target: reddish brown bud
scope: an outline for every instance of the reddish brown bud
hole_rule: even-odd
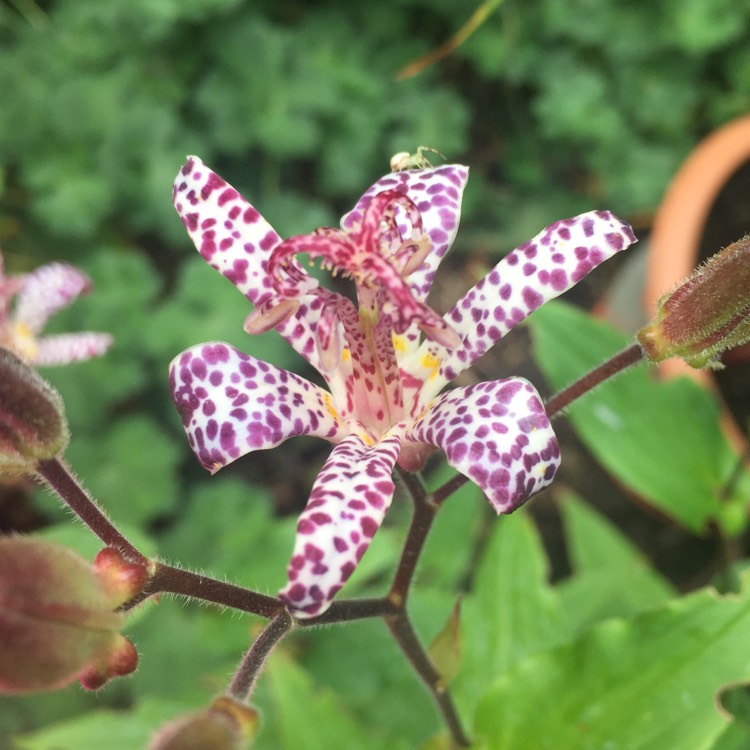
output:
[[[178,718],[162,727],[153,738],[148,750],[242,750],[249,747],[260,726],[260,717],[257,711],[226,696],[221,696],[214,701],[210,708]]]
[[[694,272],[692,276],[674,291],[659,300],[656,317],[636,335],[649,361],[657,362],[672,357],[680,357],[690,366],[697,368],[718,364],[717,358],[723,351],[747,342],[750,338],[750,235],[734,243],[715,255]]]
[[[8,350],[0,347],[0,477],[32,471],[35,461],[54,457],[63,451],[67,445],[69,436],[62,401],[58,393],[35,371]]]
[[[144,564],[128,562],[117,549],[106,547],[98,553],[94,561],[93,567],[100,579],[113,610],[142,592],[153,572],[153,564],[150,571]]]
[[[134,671],[138,657],[131,644],[118,633],[125,616],[112,611],[111,598],[106,586],[90,564],[69,550],[53,542],[16,536],[0,538],[0,692],[19,693],[59,688],[82,677],[89,686],[99,686],[110,677]]]

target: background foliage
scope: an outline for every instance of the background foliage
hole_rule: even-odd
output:
[[[247,303],[195,255],[169,201],[172,178],[188,153],[196,153],[239,188],[285,236],[337,221],[366,185],[385,171],[391,153],[426,144],[473,168],[456,255],[491,260],[560,216],[604,206],[644,228],[675,169],[699,137],[750,108],[750,7],[734,0],[652,0],[626,4],[605,0],[506,0],[476,34],[447,59],[412,79],[394,81],[398,68],[440,44],[465,22],[473,7],[447,0],[393,0],[385,3],[212,0],[15,0],[0,5],[0,242],[11,272],[63,257],[93,276],[98,290],[54,321],[61,331],[93,327],[114,332],[118,344],[106,358],[49,374],[64,396],[75,437],[67,457],[117,522],[147,550],[271,593],[282,582],[294,521],[273,516],[301,505],[323,459],[312,441],[249,458],[209,481],[189,455],[165,388],[166,365],[182,348],[218,337],[285,367],[300,365],[278,336],[249,339],[241,331]],[[635,643],[634,670],[660,655],[659,644],[643,635],[671,627],[690,655],[690,632],[709,635],[730,619],[717,646],[732,652],[747,629],[748,594],[737,569],[721,571],[723,585],[741,592],[726,602],[706,594],[670,603],[675,589],[615,529],[578,499],[559,495],[572,576],[550,586],[546,553],[527,513],[492,526],[477,491],[467,488],[446,507],[427,552],[417,588],[414,617],[428,640],[438,631],[459,591],[465,591],[466,657],[456,688],[468,724],[492,747],[534,748],[577,718],[597,748],[607,711],[585,714],[585,697],[609,680],[606,659],[583,675],[563,714],[552,712],[531,739],[485,707],[505,704],[509,713],[558,702],[556,675],[585,654],[618,654],[618,645]],[[256,623],[215,610],[165,602],[140,614],[128,630],[142,655],[140,673],[92,697],[75,689],[31,699],[0,699],[0,740],[30,750],[139,747],[162,720],[206,703],[223,686]],[[413,747],[438,728],[428,700],[377,622],[308,633],[285,644],[268,669],[258,697],[268,719],[258,747]],[[675,412],[700,424],[680,424],[655,447],[639,455],[632,435],[596,457],[673,524],[704,536],[713,528],[735,541],[745,527],[745,486],[721,506],[712,494],[732,460],[717,431],[712,403],[680,387],[649,395],[649,413],[671,425]],[[673,707],[674,683],[620,698],[623,724],[640,733],[629,747],[734,748],[749,740],[744,693],[726,699],[740,718],[731,723],[703,705],[721,685],[750,678],[741,664],[717,664],[712,651],[683,661],[684,703]],[[534,324],[543,367],[551,385],[561,385],[618,347],[614,333],[580,334],[586,324],[560,308]],[[2,529],[38,529],[93,555],[98,546],[47,497],[13,491],[0,504]],[[590,446],[603,446],[601,410],[625,408],[643,395],[649,379],[642,372],[570,414]],[[382,530],[347,591],[372,594],[392,564],[403,526],[397,508],[391,524]],[[669,711],[670,741],[626,717],[643,714],[642,695]],[[708,444],[683,461],[675,447],[688,428]],[[672,462],[671,485],[653,467],[653,451]]]

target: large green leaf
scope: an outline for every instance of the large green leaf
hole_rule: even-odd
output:
[[[567,414],[587,446],[602,464],[627,486],[695,532],[703,532],[711,519],[718,519],[728,526],[738,523],[737,505],[747,503],[749,478],[746,474],[736,488],[734,498],[722,503],[718,498],[719,491],[729,476],[736,460],[719,428],[717,404],[709,395],[688,379],[660,382],[642,365],[607,382],[570,407]],[[553,387],[559,389],[572,382],[628,344],[622,335],[573,307],[558,302],[549,304],[534,313],[530,320],[538,362]]]
[[[384,745],[382,735],[372,727],[367,727],[345,709],[343,703],[329,688],[316,684],[312,677],[282,651],[277,651],[270,661],[264,677],[272,703],[266,715],[268,724],[256,743],[257,750],[269,749],[300,750],[328,750],[332,748],[345,748],[349,750],[374,750],[386,746],[406,750],[408,743],[398,741]]]
[[[502,677],[484,694],[475,717],[480,748],[523,750],[600,750],[610,748],[703,750],[724,731],[728,720],[715,709],[715,692],[728,683],[750,680],[750,597],[747,577],[742,594],[721,597],[713,590],[705,590],[629,620],[609,620],[597,626],[573,643],[527,658]]]
[[[103,750],[139,750],[145,747],[150,737],[161,724],[189,710],[186,706],[175,701],[146,699],[130,710],[99,709],[30,734],[15,738],[13,750]]]
[[[559,506],[563,517],[567,533],[566,537],[574,575],[559,586],[558,590],[570,620],[578,630],[596,621],[615,616],[629,616],[642,610],[665,602],[674,596],[672,588],[649,564],[647,558],[603,517],[572,495],[566,494]]]
[[[464,655],[462,668],[454,683],[457,696],[471,705],[493,679],[511,668],[519,659],[563,642],[569,637],[569,628],[555,591],[547,582],[547,560],[537,533],[526,513],[520,512],[497,520],[478,569],[472,594],[467,597],[462,608],[462,636]]]

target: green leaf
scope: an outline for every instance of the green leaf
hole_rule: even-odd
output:
[[[262,733],[257,744],[258,750],[265,748],[286,748],[290,750],[321,750],[340,747],[349,750],[375,750],[384,746],[376,728],[363,726],[344,706],[334,693],[324,686],[316,685],[312,677],[282,651],[276,651],[270,661],[264,677],[268,682],[272,704],[266,714],[268,732]],[[397,741],[386,746],[406,749],[409,744]]]
[[[665,602],[674,596],[672,588],[651,566],[643,554],[610,523],[584,503],[571,495],[566,495],[559,505],[567,533],[568,547],[574,575],[557,587],[568,617],[577,632],[585,626],[609,617],[632,615],[642,610]]]
[[[133,750],[145,747],[150,737],[161,724],[188,710],[187,706],[176,701],[158,699],[145,699],[134,708],[128,710],[98,709],[67,721],[62,721],[44,729],[15,738],[13,747],[19,750],[102,750]]]
[[[711,396],[687,379],[659,382],[644,366],[618,375],[569,407],[567,414],[587,446],[601,463],[628,487],[697,533],[705,532],[708,521],[726,516],[728,525],[734,512],[731,502],[746,504],[749,477],[746,473],[739,484],[733,501],[723,504],[718,500],[718,492],[730,474],[735,458],[720,430],[717,405]],[[627,341],[622,335],[573,307],[558,302],[545,305],[530,317],[537,361],[553,387],[560,389],[624,347]]]
[[[509,670],[519,659],[565,641],[570,631],[555,590],[547,583],[547,560],[536,530],[524,511],[497,519],[477,572],[474,588],[464,601],[462,616],[462,635],[464,646],[464,657],[461,671],[455,681],[456,692],[473,701],[495,677]]]
[[[516,750],[536,750],[547,747],[557,750],[600,750],[604,748],[637,748],[641,750],[663,750],[669,748],[696,750],[710,747],[712,741],[727,727],[727,719],[715,709],[715,694],[724,684],[750,680],[750,651],[747,638],[750,625],[750,598],[746,578],[743,594],[719,597],[714,590],[705,590],[629,620],[611,620],[597,626],[575,642],[524,660],[502,677],[484,694],[475,717],[480,748],[512,748]]]

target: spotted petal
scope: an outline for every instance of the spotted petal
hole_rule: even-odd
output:
[[[395,189],[405,193],[416,206],[421,215],[424,230],[430,238],[432,248],[422,265],[408,277],[414,297],[421,302],[425,301],[430,290],[435,274],[440,262],[450,248],[457,232],[460,216],[462,194],[468,178],[468,168],[461,165],[445,165],[440,167],[421,170],[411,170],[391,173],[381,178],[368,189],[351,212],[344,216],[341,223],[344,229],[350,229],[363,219],[365,209],[375,195],[383,191]],[[397,214],[397,221],[403,238],[410,237],[412,228],[407,219],[405,211],[401,210]]]
[[[63,263],[51,263],[39,267],[23,277],[23,282],[18,295],[14,315],[15,322],[25,326],[35,335],[41,331],[50,317],[69,304],[81,294],[89,290],[91,285],[89,278],[78,269]]]
[[[430,397],[470,366],[503,336],[541,305],[567,291],[601,263],[636,241],[631,228],[607,211],[593,211],[551,225],[503,258],[488,275],[459,300],[444,317],[463,339],[462,346],[449,350],[431,341],[426,341],[412,361],[406,365],[416,377],[425,380],[434,372],[423,368],[423,362],[441,361],[438,376],[432,378],[423,395]]]
[[[336,447],[318,475],[307,505],[298,522],[295,546],[288,570],[288,584],[280,593],[280,597],[297,617],[314,617],[325,611],[338,591],[349,578],[381,524],[392,500],[394,485],[391,474],[399,452],[399,440],[395,435],[384,439],[370,447],[358,435],[351,435]]]
[[[559,465],[559,447],[539,395],[532,385],[522,378],[510,378],[451,390],[437,398],[422,417],[407,432],[405,439],[418,443],[428,443],[444,451],[449,464],[476,483],[482,489],[496,513],[508,513],[522,505],[529,497],[550,484]]]
[[[273,303],[272,280],[266,269],[272,251],[282,239],[256,209],[241,196],[237,190],[209,168],[197,157],[191,156],[178,174],[173,187],[174,205],[201,256],[215,269],[228,279],[258,308]],[[325,375],[325,368],[321,368],[314,336],[321,302],[310,294],[300,297],[300,309],[276,328],[296,351]]]
[[[215,342],[198,345],[182,353],[170,364],[170,387],[175,405],[181,416],[191,447],[204,468],[213,472],[251,451],[272,448],[295,435],[312,435],[337,441],[344,435],[328,393],[301,377],[258,360],[235,349],[228,344]]]

